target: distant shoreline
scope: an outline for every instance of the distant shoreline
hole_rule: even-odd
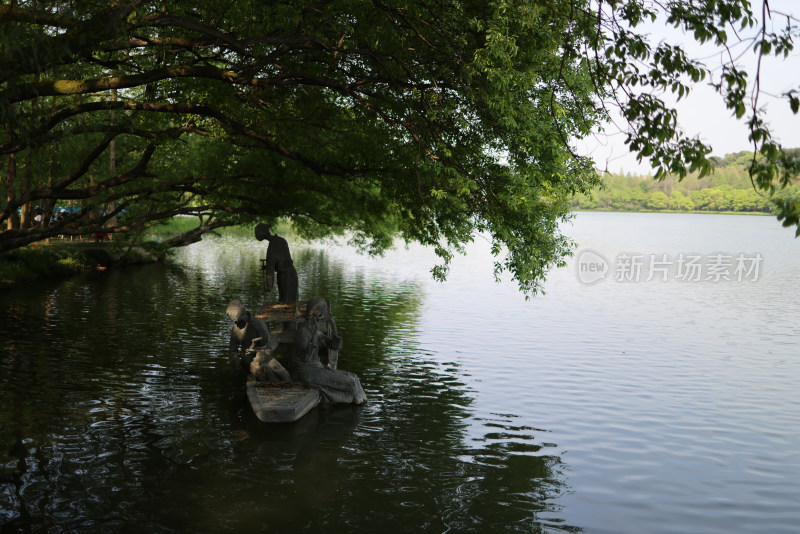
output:
[[[652,213],[657,214],[661,213],[668,214],[692,214],[715,215],[732,215],[755,216],[776,216],[772,213],[751,211],[749,212],[743,211],[720,211],[698,210],[693,210],[689,211],[685,210],[630,210],[608,209],[573,209],[572,213],[587,212],[618,213]]]

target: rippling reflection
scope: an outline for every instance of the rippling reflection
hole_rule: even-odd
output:
[[[258,261],[266,247],[252,239],[216,238],[179,251],[172,265],[155,265],[0,293],[0,532],[280,532],[293,531],[522,532],[661,533],[686,532],[710,534],[795,532],[800,521],[800,467],[796,460],[800,435],[798,324],[792,312],[800,295],[800,243],[770,218],[687,215],[580,214],[570,231],[580,244],[613,259],[617,253],[758,252],[764,256],[762,277],[755,283],[579,283],[574,266],[550,272],[546,295],[524,302],[513,283],[493,284],[489,246],[478,239],[467,258],[455,258],[447,284],[432,283],[427,271],[437,260],[425,249],[399,250],[378,261],[356,255],[346,247],[293,246],[303,298],[322,296],[330,300],[344,339],[340,367],[358,373],[369,398],[366,406],[318,410],[295,425],[265,426],[256,421],[239,386],[231,382],[225,354],[230,324],[223,311],[231,298],[240,296],[252,310],[265,301]]]
[[[265,252],[256,241],[219,238],[181,250],[173,264],[147,266],[72,279],[55,285],[7,291],[0,312],[0,469],[0,520],[3,532],[157,532],[292,531],[302,528],[320,532],[373,530],[450,532],[577,530],[564,525],[552,500],[564,490],[561,461],[542,431],[518,423],[514,414],[474,415],[474,392],[461,362],[426,350],[421,340],[425,286],[413,275],[320,247],[295,247],[302,298],[322,296],[330,301],[345,342],[339,366],[359,374],[370,401],[363,407],[339,406],[316,410],[296,424],[266,426],[256,421],[240,387],[229,379],[225,354],[230,324],[223,312],[229,299],[239,296],[254,310],[264,302],[258,260]]]

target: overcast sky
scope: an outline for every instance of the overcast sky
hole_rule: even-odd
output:
[[[679,124],[690,137],[698,136],[713,147],[713,155],[720,156],[733,152],[753,149],[747,138],[748,132],[744,120],[737,121],[725,107],[720,97],[709,85],[709,80],[705,80],[694,88],[690,95],[677,104]],[[774,137],[786,147],[800,147],[800,115],[792,114],[787,100],[775,97],[793,88],[800,89],[800,42],[795,42],[797,48],[787,59],[763,58],[761,68],[761,87],[764,92],[759,99],[759,107],[766,106],[768,123],[772,127]],[[580,143],[578,149],[594,158],[599,168],[615,172],[629,172],[648,175],[652,169],[646,160],[639,164],[624,144],[624,134],[591,137]],[[719,52],[709,45],[703,48],[696,44],[691,36],[657,22],[644,30],[651,35],[653,45],[664,39],[673,44],[680,43],[690,57],[701,58],[708,67],[720,65]],[[778,11],[800,17],[800,0],[768,0],[773,14],[772,21],[777,30],[786,25],[786,16],[778,16]],[[749,40],[747,44],[730,45],[736,51],[748,50],[742,64],[755,73],[756,57],[752,52],[752,44]],[[761,1],[755,0],[754,3],[760,17]],[[617,131],[611,125],[606,133],[611,134]],[[736,37],[729,31],[729,37]]]

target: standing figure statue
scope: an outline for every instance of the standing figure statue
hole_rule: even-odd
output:
[[[336,369],[337,356],[343,340],[336,328],[326,300],[314,299],[308,302],[304,317],[305,321],[298,328],[295,333],[292,358],[290,367],[293,376],[304,384],[317,387],[325,399],[332,403],[344,403],[361,404],[366,401],[366,396],[357,376],[353,373]],[[320,359],[320,349],[328,351],[328,365],[323,365]]]
[[[271,291],[273,286],[274,274],[277,270],[277,281],[279,302],[294,302],[298,300],[298,280],[297,273],[294,267],[287,241],[281,237],[270,233],[270,226],[260,222],[255,228],[255,237],[260,241],[265,239],[269,241],[266,258],[262,268],[265,272],[265,284],[267,292]]]
[[[251,372],[259,382],[291,382],[290,375],[272,355],[273,346],[266,325],[259,319],[251,315],[246,309],[242,299],[236,298],[229,303],[226,312],[228,316],[234,323],[232,327],[228,353],[232,371],[236,375]]]

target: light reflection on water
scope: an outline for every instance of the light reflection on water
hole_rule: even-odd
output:
[[[240,388],[228,377],[224,352],[230,325],[223,313],[228,300],[239,295],[253,309],[263,301],[258,260],[265,248],[254,239],[218,238],[179,251],[175,266],[154,265],[5,294],[0,321],[0,475],[0,523],[3,531],[151,531],[365,531],[389,528],[400,531],[791,532],[800,522],[800,470],[795,457],[800,448],[800,399],[795,392],[800,328],[786,311],[795,310],[800,272],[797,243],[770,218],[581,214],[567,230],[580,244],[611,258],[618,253],[759,252],[765,257],[763,276],[757,283],[579,283],[574,264],[550,274],[546,295],[525,302],[512,283],[493,284],[488,245],[479,238],[466,258],[457,258],[447,284],[432,283],[428,271],[436,261],[430,251],[399,249],[378,260],[360,256],[345,247],[293,245],[303,297],[328,297],[345,340],[340,367],[358,373],[370,400],[366,406],[317,410],[297,424],[266,427],[256,422]]]

